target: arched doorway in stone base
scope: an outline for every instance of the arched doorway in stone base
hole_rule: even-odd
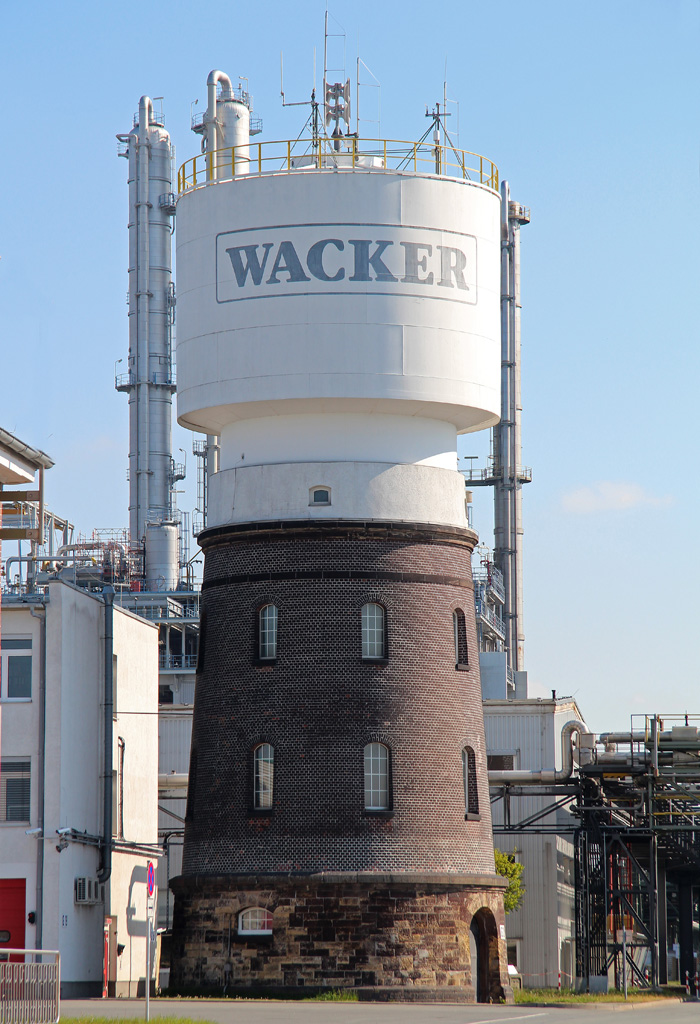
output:
[[[477,1003],[501,1002],[504,996],[500,976],[500,967],[498,933],[495,917],[489,908],[483,907],[473,915],[470,928],[470,951],[472,982]]]

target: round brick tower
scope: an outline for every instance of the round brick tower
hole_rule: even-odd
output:
[[[456,468],[456,434],[493,424],[499,404],[499,199],[494,168],[483,182],[388,167],[388,157],[365,154],[357,141],[342,150],[265,171],[265,147],[261,145],[256,173],[214,179],[212,166],[236,167],[236,158],[182,169],[178,210],[179,422],[219,437],[220,462],[209,482],[201,629],[182,875],[171,883],[175,893],[172,978],[174,986],[298,994],[329,987],[354,987],[376,998],[511,999],[505,965],[503,887],[494,867],[471,568],[475,536],[466,522],[464,483]],[[256,166],[250,145],[244,170]]]

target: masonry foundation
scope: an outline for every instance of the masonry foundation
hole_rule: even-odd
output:
[[[230,995],[257,992],[296,998],[330,989],[353,989],[364,999],[512,1002],[505,960],[505,942],[499,939],[499,921],[502,917],[502,880],[477,876],[356,876],[339,874],[298,879],[283,877],[229,876],[175,880],[174,888],[177,896],[175,930],[179,938],[171,984],[177,990],[197,989],[223,991]],[[238,934],[239,913],[250,907],[264,908],[272,914],[270,933],[253,937]]]

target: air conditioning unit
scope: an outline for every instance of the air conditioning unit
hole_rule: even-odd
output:
[[[101,884],[96,878],[84,877],[76,877],[74,881],[74,900],[76,904],[85,905],[94,905],[104,902],[104,884]]]

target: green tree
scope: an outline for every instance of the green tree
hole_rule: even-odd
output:
[[[519,908],[522,904],[526,890],[522,882],[522,877],[524,865],[515,860],[515,851],[510,854],[494,849],[496,872],[509,880],[509,884],[504,893],[504,906],[506,915]]]

